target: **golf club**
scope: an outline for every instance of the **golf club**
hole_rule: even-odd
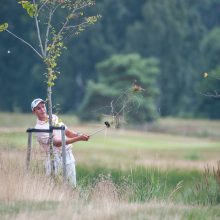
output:
[[[105,127],[94,132],[95,133],[90,134],[90,137],[104,130],[105,130],[105,129],[110,127],[110,123],[107,121],[104,122],[105,126]]]

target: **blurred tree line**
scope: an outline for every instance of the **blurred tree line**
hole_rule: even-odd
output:
[[[201,1],[183,0],[168,0],[164,1],[158,0],[96,0],[96,6],[94,10],[103,16],[97,24],[69,42],[60,63],[60,71],[64,73],[60,75],[53,91],[53,103],[59,103],[63,113],[76,111],[80,109],[85,111],[91,111],[91,106],[86,104],[88,97],[94,97],[94,85],[98,87],[100,83],[104,83],[105,87],[110,86],[118,91],[116,80],[120,81],[120,74],[129,74],[129,67],[127,72],[118,72],[118,78],[110,82],[108,77],[103,78],[103,72],[108,71],[101,65],[116,55],[118,56],[115,62],[119,59],[124,59],[119,55],[136,54],[140,59],[157,60],[154,67],[158,68],[157,81],[154,85],[158,90],[154,101],[156,108],[149,108],[163,116],[199,117],[220,118],[220,100],[214,96],[206,96],[207,92],[220,94],[219,66],[220,44],[220,0],[205,0]],[[29,48],[5,33],[0,33],[0,80],[1,84],[0,91],[0,111],[13,111],[30,112],[30,101],[36,97],[46,98],[46,84],[42,66],[38,59]],[[8,22],[12,31],[30,41],[35,41],[37,36],[31,26],[30,20],[22,13],[22,9],[15,0],[1,1],[0,13],[1,23]],[[138,78],[140,85],[142,80],[148,81],[144,75],[149,73],[143,70],[143,75]],[[204,71],[208,73],[208,78],[203,76]],[[219,75],[211,78],[211,73]],[[126,81],[128,86],[133,82]],[[120,85],[125,86],[126,82]],[[102,88],[98,93],[101,94]]]

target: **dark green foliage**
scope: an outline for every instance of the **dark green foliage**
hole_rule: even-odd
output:
[[[201,82],[201,74],[216,69],[219,64],[219,35],[220,15],[219,10],[220,0],[206,0],[202,2],[189,0],[141,0],[137,1],[129,0],[98,0],[96,9],[92,9],[101,14],[103,18],[92,28],[87,30],[80,36],[68,43],[68,47],[59,65],[59,71],[64,72],[60,76],[54,88],[54,103],[59,103],[63,112],[75,111],[81,103],[85,92],[87,81],[97,79],[97,73],[95,66],[99,63],[115,54],[138,53],[144,58],[155,57],[160,61],[160,73],[158,77],[158,86],[161,92],[158,105],[162,116],[200,116],[215,118],[220,118],[220,113],[216,110],[214,116],[210,109],[218,109],[217,103],[219,99],[213,101],[207,97],[202,96],[198,90]],[[45,86],[40,78],[43,73],[43,67],[37,57],[31,55],[29,49],[9,38],[6,33],[1,32],[0,37],[1,46],[0,51],[0,79],[1,85],[0,94],[4,97],[9,94],[8,98],[0,100],[0,110],[9,111],[29,111],[29,104],[33,97],[40,96],[46,98]],[[1,19],[0,24],[7,22],[14,32],[21,36],[25,35],[25,39],[32,42],[36,41],[36,33],[31,29],[29,18],[24,16],[23,9],[14,0],[8,0],[7,3],[2,4],[0,9]],[[206,103],[207,109],[201,106],[201,102]]]
[[[220,33],[220,29],[219,27],[215,27],[205,36],[204,37],[201,43],[201,47],[204,54],[206,58],[206,65],[211,69],[216,68],[216,64],[217,66],[219,62],[220,50],[220,38],[219,40]]]
[[[98,64],[97,69],[99,74],[98,77],[97,82],[90,81],[88,84],[84,101],[80,109],[79,114],[80,118],[84,120],[97,120],[100,114],[112,114],[117,117],[125,117],[125,120],[135,123],[142,123],[156,119],[157,115],[156,106],[156,98],[159,91],[156,82],[159,71],[157,59],[152,58],[146,59],[142,58],[137,54],[130,54],[126,55],[116,55]]]
[[[161,115],[180,115],[185,112],[189,111],[193,111],[194,98],[196,95],[194,88],[196,82],[194,79],[198,79],[198,74],[201,67],[201,59],[202,57],[199,50],[199,44],[205,32],[203,24],[201,22],[199,13],[195,8],[197,3],[192,3],[188,1],[181,1],[171,0],[167,1],[149,0],[143,5],[142,16],[143,14],[143,19],[136,22],[129,26],[127,34],[127,51],[133,50],[137,51],[143,56],[154,56],[160,58],[161,73],[159,76],[159,85],[161,90],[160,103]]]

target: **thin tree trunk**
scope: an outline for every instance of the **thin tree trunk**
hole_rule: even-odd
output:
[[[50,154],[51,170],[51,175],[53,179],[55,176],[55,168],[54,159],[53,142],[53,132],[50,132],[49,134],[49,138]],[[51,129],[52,126],[52,97],[51,99],[52,95],[52,90],[51,86],[48,85],[47,91],[48,107],[49,121],[49,125]]]

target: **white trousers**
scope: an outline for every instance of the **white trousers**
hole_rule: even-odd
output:
[[[75,160],[74,158],[71,150],[67,150],[66,153],[66,172],[67,178],[69,183],[75,187],[76,187],[76,175]],[[62,154],[58,152],[54,153],[54,159],[55,171],[55,175],[59,175],[63,170],[62,158]],[[45,163],[45,167],[46,175],[48,175],[48,177],[51,173],[51,165],[50,156],[49,154],[46,158]]]

